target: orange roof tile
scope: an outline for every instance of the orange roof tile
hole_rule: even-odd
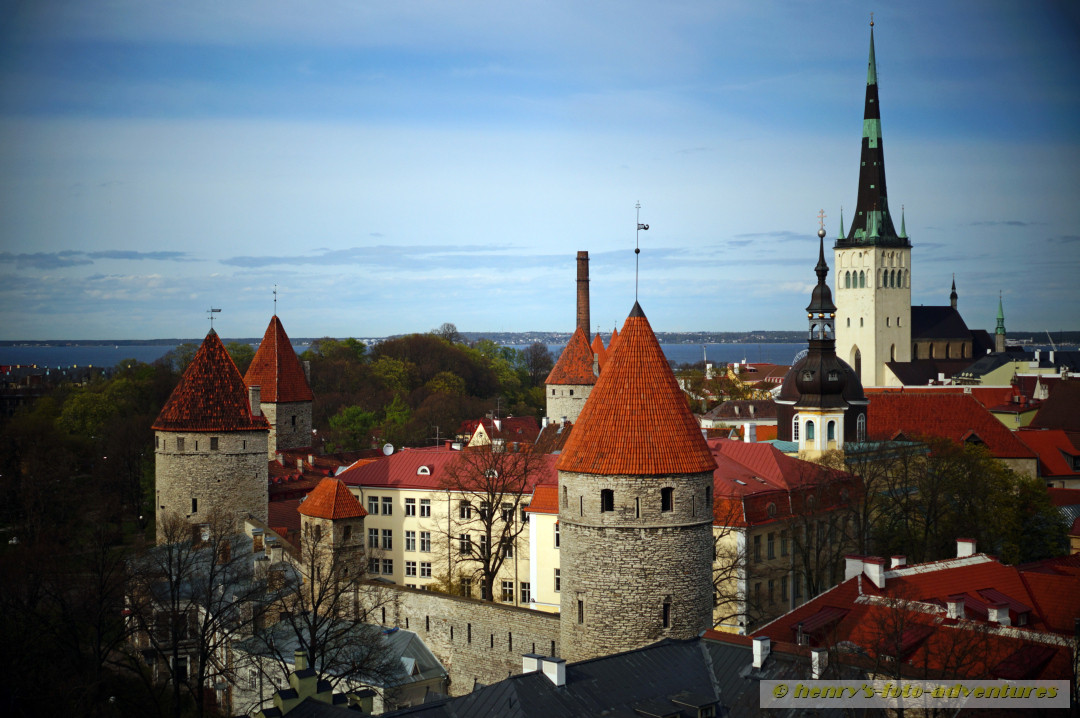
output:
[[[558,470],[607,475],[616,474],[657,475],[714,471],[717,466],[650,325],[639,305],[636,303],[625,323],[617,345],[582,410],[557,464]]]
[[[260,386],[260,401],[267,403],[313,401],[313,396],[295,351],[278,317],[274,314],[267,328],[262,341],[244,377],[244,381],[247,386]]]
[[[602,370],[607,358],[607,351],[605,347],[601,336],[598,332],[594,338],[591,347],[592,352],[597,356],[599,365]]]
[[[619,337],[619,333],[617,327],[613,329],[611,336],[609,340],[607,349],[610,353],[613,350]]]
[[[586,336],[580,327],[578,327],[545,381],[546,384],[567,385],[591,385],[596,383],[596,377],[593,371],[593,353]]]
[[[298,512],[302,515],[318,518],[331,519],[338,519],[362,517],[366,516],[367,512],[349,490],[342,481],[334,478],[324,478],[307,496],[299,505]]]
[[[558,514],[559,510],[558,501],[558,484],[538,484],[534,489],[531,501],[525,510],[528,513],[537,513]]]
[[[153,424],[152,429],[164,431],[235,431],[268,430],[270,425],[264,415],[252,416],[247,388],[235,364],[216,333],[211,329]]]

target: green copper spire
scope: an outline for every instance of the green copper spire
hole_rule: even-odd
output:
[[[999,306],[997,314],[997,322],[995,334],[1000,335],[1005,335],[1006,331],[1005,330],[1003,308],[1001,294],[999,291]]]
[[[907,238],[906,227],[905,208],[902,204],[902,217],[901,228],[899,236],[902,240]]]
[[[876,85],[876,64],[874,44],[873,28],[874,24],[872,19],[870,24],[871,28],[870,46],[869,55],[867,81],[867,85]]]
[[[840,228],[838,238],[839,240],[843,240],[845,237],[844,228],[843,209],[841,205],[840,216]]]

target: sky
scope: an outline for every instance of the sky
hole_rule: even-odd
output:
[[[1009,329],[1080,329],[1080,7],[1066,0],[912,0],[901,3],[793,0],[546,1],[402,0],[0,0],[0,340],[202,337],[214,306],[215,328],[226,337],[261,336],[275,308],[291,337],[376,337],[455,325],[462,331],[571,331],[575,322],[576,251],[590,253],[592,323],[605,332],[623,323],[635,300],[635,241],[641,244],[636,294],[655,331],[800,330],[815,275],[819,210],[832,240],[855,205],[872,11],[890,207],[903,212],[912,245],[912,304],[946,305],[954,273],[961,312],[970,327],[993,329],[1000,292]]]

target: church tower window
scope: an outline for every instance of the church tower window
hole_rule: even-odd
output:
[[[815,437],[814,432],[814,421],[807,420],[805,427],[806,441],[813,441]]]

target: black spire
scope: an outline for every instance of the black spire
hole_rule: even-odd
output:
[[[843,365],[835,356],[835,338],[834,327],[836,307],[833,303],[826,278],[829,269],[824,256],[824,238],[826,233],[823,227],[819,230],[819,258],[814,270],[819,280],[812,293],[811,301],[807,308],[809,328],[808,355],[792,370],[796,372],[796,385],[801,396],[796,405],[802,407],[834,408],[847,405],[842,396],[847,380]]]
[[[897,235],[888,206],[881,131],[873,31],[872,20],[864,116],[860,173],[856,209],[847,237],[837,240],[837,246],[868,245],[910,246],[908,238]]]

